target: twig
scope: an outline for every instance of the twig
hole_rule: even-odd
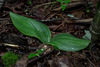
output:
[[[90,64],[94,66],[92,67],[97,67],[88,59],[87,59],[90,63]]]
[[[49,4],[59,3],[56,1],[52,2],[51,2],[38,5],[32,8],[32,10],[30,11],[30,15],[31,14],[33,10],[45,5],[51,5]]]
[[[54,31],[58,29],[58,28],[62,26],[62,24],[59,25],[52,30]]]
[[[84,2],[78,2],[74,3],[66,4],[66,9],[73,7],[80,5],[84,5],[86,3]],[[59,11],[63,8],[60,7],[53,10],[54,11]]]
[[[75,23],[82,24],[91,24],[93,19],[94,18],[89,18],[91,19],[87,19],[79,20],[75,20]]]
[[[88,23],[92,21],[94,19],[92,18],[88,19],[86,19],[80,20],[76,20],[75,23]]]
[[[53,1],[55,2],[51,2],[38,5],[32,8],[32,11],[31,9],[30,13],[31,15],[33,10],[45,5],[48,5],[58,3],[58,1]],[[78,4],[80,0],[71,0],[71,2],[78,2]],[[66,6],[68,6],[67,4]],[[70,4],[69,6],[71,6]],[[82,3],[81,2],[81,4],[82,4]],[[61,10],[61,7],[60,8]],[[57,9],[58,9],[58,8],[57,7]]]
[[[0,18],[0,21],[9,21],[11,19],[9,18]]]

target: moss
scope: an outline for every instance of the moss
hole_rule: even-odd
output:
[[[11,65],[15,64],[18,59],[18,58],[17,54],[15,54],[11,52],[8,52],[6,53],[1,57],[3,61],[3,65],[4,63],[6,67],[10,67]]]

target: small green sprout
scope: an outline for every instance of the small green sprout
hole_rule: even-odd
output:
[[[39,49],[41,50],[37,50],[37,53],[40,54],[45,50],[43,49]]]
[[[56,0],[61,3],[62,12],[63,11],[66,9],[66,4],[70,3],[72,1],[70,0]]]
[[[30,53],[28,57],[28,59],[30,59],[34,57],[39,56],[39,53],[38,55],[34,53]]]
[[[28,4],[31,5],[32,5],[32,4],[31,0],[28,0]]]
[[[28,59],[30,59],[37,56],[39,57],[40,55],[38,54],[41,54],[44,50],[45,49],[43,49],[37,50],[37,53],[31,53],[29,54]]]
[[[15,54],[11,52],[8,52],[4,54],[1,58],[3,60],[3,64],[7,67],[9,67],[14,64],[15,64],[18,59],[18,58],[17,54]]]
[[[90,11],[90,9],[86,9],[86,12],[89,13]]]

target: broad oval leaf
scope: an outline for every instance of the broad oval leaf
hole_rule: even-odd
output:
[[[50,42],[51,37],[51,33],[48,27],[44,24],[33,19],[22,16],[19,15],[14,13],[10,12],[10,16],[13,23],[16,28],[21,32],[26,35],[30,36],[34,37],[33,36],[37,38],[41,41],[46,44],[49,42]]]
[[[50,44],[56,47],[61,50],[66,51],[78,51],[83,49],[87,47],[90,42],[89,40],[79,39],[67,33],[63,33],[59,34],[53,37],[49,43],[47,44]]]

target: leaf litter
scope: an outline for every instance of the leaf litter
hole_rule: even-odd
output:
[[[79,0],[72,0],[71,4],[68,4],[68,6],[62,13],[60,6],[58,2],[53,4],[52,2],[54,1],[50,0],[34,0],[30,6],[27,1],[28,0],[18,0],[14,1],[12,0],[8,0],[7,2],[6,0],[0,11],[1,11],[0,14],[0,57],[4,55],[4,53],[9,52],[7,51],[12,51],[15,53],[20,57],[13,67],[21,67],[21,65],[24,67],[55,67],[53,66],[58,67],[99,67],[100,64],[99,59],[100,61],[99,52],[98,46],[88,47],[85,49],[81,51],[77,52],[65,52],[58,50],[53,50],[55,49],[51,46],[46,45],[41,43],[38,39],[34,38],[28,37],[22,34],[13,26],[11,21],[9,17],[9,12],[12,11],[15,13],[31,18],[35,19],[38,21],[40,21],[45,24],[50,28],[52,35],[52,37],[57,34],[62,33],[69,33],[73,35],[78,38],[82,38],[83,35],[85,35],[85,30],[89,30],[90,22],[93,20],[87,20],[94,17],[94,11],[97,0],[96,1],[92,0],[85,1]],[[27,58],[29,53],[37,53],[35,52],[39,49],[44,49],[42,48],[46,49],[41,55],[40,53],[40,57],[35,57],[29,60]],[[89,2],[93,2],[91,9],[90,7],[87,3]],[[90,10],[89,14],[88,12],[87,14],[86,10],[88,7]],[[15,47],[9,46],[10,45],[17,45],[20,47]],[[1,63],[3,67],[2,60],[0,60],[0,65]],[[5,35],[3,37],[3,39],[1,35]],[[67,16],[70,15],[74,17]],[[80,22],[79,20],[84,20]],[[79,19],[74,19],[77,18]],[[85,23],[84,21],[85,19]],[[10,44],[8,45],[6,44]],[[47,4],[48,3],[50,4]],[[13,34],[15,35],[12,35]],[[25,45],[26,44],[28,45]],[[20,56],[21,55],[23,56]]]

